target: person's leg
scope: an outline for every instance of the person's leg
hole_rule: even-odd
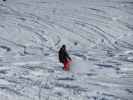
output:
[[[64,64],[64,70],[67,71],[69,70],[69,61],[65,61]]]

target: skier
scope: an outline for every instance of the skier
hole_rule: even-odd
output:
[[[69,69],[70,65],[71,59],[66,50],[66,45],[62,45],[62,46],[59,51],[58,53],[59,55],[59,61],[64,64],[63,70],[64,69],[66,71],[68,71],[70,68]]]

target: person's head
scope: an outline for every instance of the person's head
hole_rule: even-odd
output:
[[[65,49],[66,49],[66,45],[62,45],[62,48]]]

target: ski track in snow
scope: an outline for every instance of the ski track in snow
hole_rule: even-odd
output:
[[[133,33],[133,22],[132,24],[133,16],[133,0],[64,0],[8,0],[2,3],[2,0],[0,2],[0,100],[133,100]],[[63,65],[58,62],[58,57],[57,53],[62,44],[66,44],[69,52],[73,60],[70,72],[66,72],[62,70]]]

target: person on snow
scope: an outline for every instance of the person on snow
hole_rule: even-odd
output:
[[[62,46],[59,51],[58,53],[59,55],[59,61],[64,64],[63,70],[64,69],[66,71],[67,71],[71,68],[68,67],[70,67],[70,63],[72,59],[71,59],[66,50],[66,45],[62,45]]]

